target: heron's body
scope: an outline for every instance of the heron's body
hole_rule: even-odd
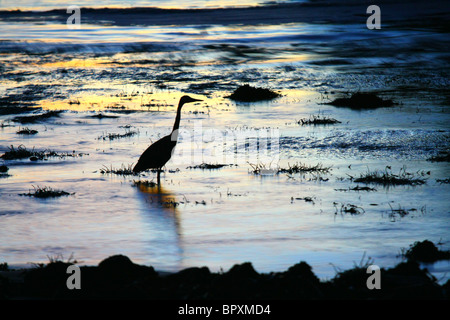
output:
[[[177,141],[172,141],[171,135],[168,135],[157,141],[148,147],[140,157],[138,162],[132,171],[136,172],[140,172],[149,169],[160,169],[170,160],[173,149],[176,145]]]
[[[174,125],[171,134],[164,137],[154,143],[147,148],[140,157],[137,164],[133,169],[134,172],[139,172],[144,171],[148,169],[154,169],[158,170],[157,175],[159,183],[160,175],[160,171],[163,166],[169,161],[172,155],[173,150],[177,143],[178,129],[180,124],[181,114],[181,109],[185,103],[200,101],[200,100],[191,98],[188,96],[183,96],[180,100],[178,107]]]

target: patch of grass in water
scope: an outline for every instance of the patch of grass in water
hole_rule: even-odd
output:
[[[110,141],[118,139],[123,138],[131,137],[138,134],[138,131],[128,131],[122,134],[116,133],[109,133],[106,135],[105,135],[98,137],[98,140],[102,140],[100,139],[106,140],[110,140]]]
[[[110,115],[106,115],[101,113],[97,113],[99,114],[89,116],[89,117],[94,118],[102,119],[105,118],[117,118],[120,116]]]
[[[203,163],[199,165],[189,166],[188,165],[187,169],[201,169],[205,170],[210,169],[208,170],[214,169],[218,169],[227,166],[233,166],[230,164],[211,164]]]
[[[167,200],[161,201],[161,205],[167,208],[176,208],[180,203],[174,200],[174,199],[171,199]]]
[[[69,193],[65,191],[61,190],[53,189],[50,187],[38,187],[40,186],[35,187],[33,186],[34,190],[33,194],[31,191],[28,193],[21,194],[19,195],[26,196],[30,196],[38,198],[47,198],[58,197],[72,195],[75,193]]]
[[[365,213],[365,210],[361,207],[351,204],[341,204],[340,212],[342,215],[342,213],[346,214],[348,213],[352,215],[359,215]],[[335,214],[339,213],[338,212],[337,206]],[[336,207],[336,202],[335,205]]]
[[[312,115],[311,114],[309,118],[300,119],[300,120],[296,122],[301,125],[325,125],[341,123],[341,122],[333,118],[319,115]]]
[[[299,162],[292,165],[289,163],[287,168],[278,167],[276,168],[272,168],[271,165],[266,166],[265,164],[261,163],[254,164],[248,163],[252,168],[250,172],[256,175],[271,175],[283,173],[290,175],[298,173],[304,173],[319,174],[317,175],[329,173],[331,169],[331,166],[327,167],[319,163],[315,165],[310,165]],[[322,179],[318,175],[317,180],[326,181],[329,179]]]
[[[156,187],[158,184],[152,181],[146,180],[133,180],[133,185],[139,187],[139,186],[150,187]]]
[[[113,174],[125,176],[126,175],[132,175],[137,176],[140,174],[136,172],[133,172],[133,164],[129,164],[128,166],[125,166],[123,163],[120,168],[113,168],[111,164],[110,168],[104,165],[102,169],[100,169],[100,173],[103,174]]]
[[[60,153],[51,150],[35,151],[34,148],[30,150],[24,146],[20,144],[16,149],[12,144],[9,148],[9,151],[5,152],[0,158],[7,160],[15,160],[28,158],[33,161],[42,160],[51,157],[57,157],[61,158],[70,157],[75,157],[79,156],[88,155],[83,153],[75,153],[75,150],[71,153]]]
[[[38,131],[36,130],[31,129],[27,127],[25,128],[20,129],[15,133],[17,134],[30,135],[34,135],[38,133]]]
[[[277,98],[281,96],[281,94],[270,89],[253,87],[247,84],[241,86],[234,91],[231,95],[226,97],[231,99],[235,101],[244,102],[254,102],[258,101],[271,100]]]
[[[371,188],[366,186],[362,187],[358,185],[356,187],[345,189],[335,189],[335,191],[369,191],[367,192],[374,191],[378,191],[374,188]]]
[[[250,172],[256,175],[272,175],[278,173],[278,169],[270,168],[270,166],[268,167],[266,167],[266,165],[262,163],[252,164],[253,163],[248,163],[251,167],[252,168]]]
[[[399,204],[398,209],[391,208],[393,207],[389,204],[391,210],[389,213],[389,217],[393,223],[396,219],[398,217],[403,218],[407,216],[412,212],[416,212],[419,210],[415,208],[407,209],[403,208]],[[426,211],[426,206],[423,206],[420,210],[422,213],[423,215]]]
[[[307,196],[305,197],[291,197],[291,203],[293,203],[295,199],[296,200],[302,200],[306,202],[312,202],[310,203],[315,204],[315,200],[314,202],[315,197],[311,197]]]
[[[398,175],[394,174],[387,167],[384,172],[382,171],[368,171],[365,173],[361,174],[359,178],[354,179],[353,181],[358,183],[373,184],[379,184],[385,186],[405,185],[409,185],[413,186],[422,185],[426,183],[426,179],[414,176],[416,175],[406,171],[405,167],[402,167]],[[419,174],[423,177],[424,172]]]
[[[366,93],[358,92],[353,94],[349,97],[338,98],[325,104],[342,107],[348,107],[354,109],[371,109],[383,107],[392,107],[395,103],[389,99],[385,100],[379,97],[374,93]]]
[[[299,162],[292,165],[288,164],[288,168],[280,168],[278,169],[278,173],[287,173],[291,174],[296,173],[327,173],[331,170],[331,166],[329,167],[324,166],[320,163],[313,165],[304,164],[300,162]]]
[[[441,153],[426,160],[433,162],[450,162],[450,152],[441,152]]]

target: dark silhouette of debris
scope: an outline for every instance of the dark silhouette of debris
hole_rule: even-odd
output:
[[[270,89],[262,88],[256,88],[246,84],[241,86],[234,91],[228,98],[236,101],[243,102],[253,102],[267,100],[271,100],[282,95]]]

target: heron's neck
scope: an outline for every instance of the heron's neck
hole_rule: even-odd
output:
[[[177,113],[176,116],[175,121],[172,132],[174,132],[178,130],[179,128],[181,117],[181,109],[183,105],[181,102],[180,102],[177,109]]]

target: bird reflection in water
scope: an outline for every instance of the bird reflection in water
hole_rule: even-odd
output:
[[[142,198],[148,206],[152,214],[152,219],[157,219],[161,222],[165,220],[165,224],[174,225],[176,230],[177,235],[180,235],[180,229],[179,212],[177,207],[181,204],[176,200],[174,195],[160,184],[146,183],[141,183],[137,182],[136,185]]]

